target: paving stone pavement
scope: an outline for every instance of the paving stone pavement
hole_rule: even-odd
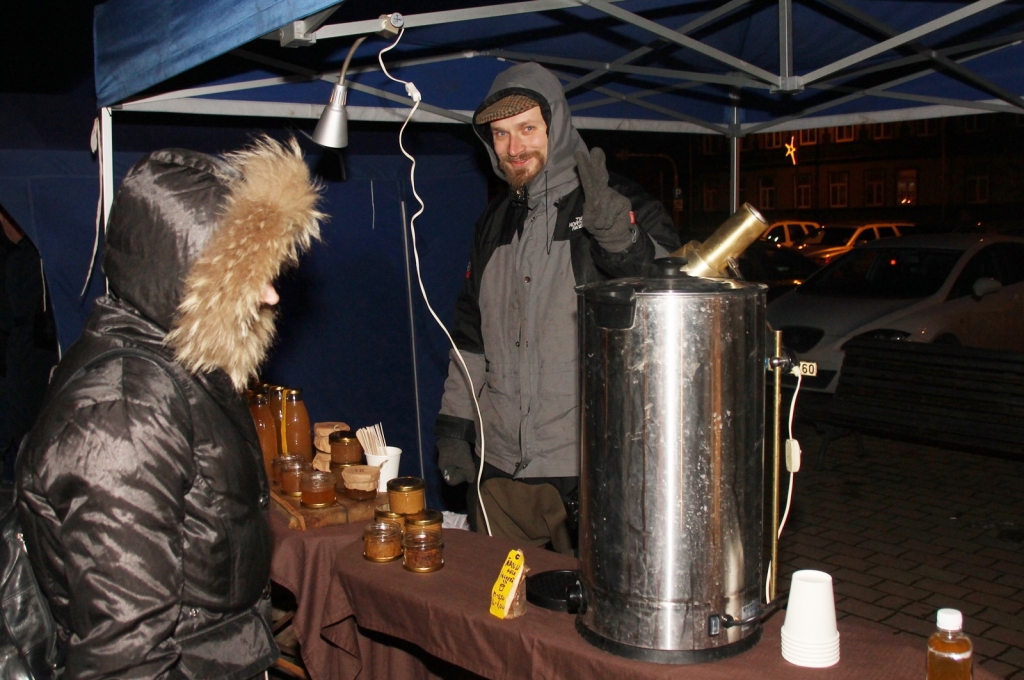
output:
[[[792,507],[779,546],[779,591],[788,590],[791,573],[798,569],[819,569],[833,575],[837,616],[867,618],[917,642],[924,648],[938,608],[953,607],[964,612],[965,630],[974,642],[975,662],[1000,677],[1024,680],[1024,458],[1014,460],[865,436],[861,456],[853,435],[833,441],[829,446],[824,468],[814,468],[821,438],[812,427],[798,424],[795,433],[804,452],[804,468],[796,474]],[[784,507],[788,473],[782,479],[781,499]]]

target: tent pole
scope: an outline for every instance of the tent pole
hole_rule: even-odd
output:
[[[739,210],[740,202],[740,149],[741,143],[739,118],[740,120],[739,107],[735,105],[731,107],[729,145],[730,165],[729,182],[730,186],[729,197],[729,215],[734,214]]]
[[[110,107],[100,107],[100,161],[102,204],[102,228],[105,237],[114,195],[112,136],[112,111]],[[104,291],[109,294],[109,283],[104,275]]]
[[[410,330],[413,376],[414,398],[416,417],[416,428],[421,478],[426,478],[423,451],[420,395],[418,377],[418,363],[412,288],[413,284],[410,268],[410,262],[409,241],[410,237],[406,209],[406,203],[403,199],[400,203],[402,226],[402,233],[407,286],[407,298]]]
[[[110,107],[101,107],[100,112],[100,164],[103,205],[102,225],[105,233],[113,200],[114,192],[112,151],[112,116]]]

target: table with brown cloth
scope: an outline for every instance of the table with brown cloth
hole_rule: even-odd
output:
[[[287,521],[276,513],[271,513],[271,526],[273,545],[271,568],[271,580],[289,590],[295,597],[297,605],[292,622],[304,664],[311,678],[318,680],[344,676],[332,675],[331,668],[335,665],[334,658],[345,654],[320,637],[320,630],[324,623],[322,618],[336,558],[344,547],[356,541],[361,547],[361,535],[365,523],[345,524],[301,531],[288,528]]]
[[[320,617],[322,637],[336,646],[327,666],[310,673],[314,680],[453,678],[477,675],[495,679],[544,678],[564,680],[606,678],[689,678],[730,680],[780,678],[920,680],[924,673],[926,639],[908,641],[868,622],[840,619],[841,661],[827,669],[801,668],[787,662],[781,657],[780,632],[785,613],[777,613],[766,622],[762,639],[752,649],[728,659],[696,665],[662,665],[629,660],[601,651],[585,642],[575,630],[575,616],[529,605],[525,617],[501,621],[489,613],[489,593],[509,550],[516,546],[505,540],[457,530],[445,530],[444,568],[425,575],[404,570],[400,560],[380,565],[363,559],[361,544],[355,543],[341,549],[334,563],[334,571]],[[573,558],[536,548],[523,548],[531,573],[578,566]],[[976,667],[976,680],[995,678],[991,673]]]

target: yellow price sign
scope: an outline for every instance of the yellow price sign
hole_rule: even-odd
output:
[[[514,549],[509,552],[503,565],[500,573],[492,589],[491,598],[490,613],[501,619],[506,618],[512,605],[514,596],[522,578],[525,561],[523,551]]]

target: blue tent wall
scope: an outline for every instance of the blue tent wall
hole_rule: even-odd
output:
[[[410,290],[407,278],[401,203],[405,201],[410,219],[418,208],[409,180],[410,162],[398,152],[396,131],[353,130],[345,161],[347,179],[341,180],[336,152],[322,152],[298,133],[267,120],[269,133],[278,138],[294,133],[302,140],[309,165],[321,174],[325,187],[323,210],[331,217],[323,226],[323,241],[303,257],[300,267],[284,275],[279,283],[282,295],[279,339],[262,374],[267,381],[303,388],[312,420],[343,420],[356,427],[382,422],[390,443],[403,448],[402,473],[420,475],[421,442],[430,503],[437,508],[443,484],[436,471],[433,426],[447,370],[447,340],[426,311],[413,273],[411,295],[413,317],[410,321]],[[98,164],[87,148],[87,137],[47,149],[18,149],[12,137],[0,132],[0,202],[12,213],[42,253],[62,346],[65,350],[80,334],[95,297],[103,293],[101,242],[96,271],[85,296],[80,295],[92,254],[98,185]],[[478,149],[445,126],[407,131],[406,145],[417,157],[416,187],[428,207],[416,224],[425,285],[439,317],[450,324],[469,253],[473,223],[485,206],[487,189]],[[114,127],[115,185],[146,150],[180,145],[214,153],[242,145],[255,130],[247,127],[220,127],[220,121],[190,117],[187,122],[136,120]],[[415,326],[421,428],[418,432],[411,324]]]
[[[332,216],[323,229],[323,240],[304,257],[299,268],[283,277],[279,285],[282,298],[279,342],[263,375],[270,382],[302,388],[313,421],[343,420],[354,428],[381,422],[389,443],[403,449],[401,473],[428,477],[432,506],[437,507],[440,482],[435,463],[435,441],[432,431],[447,371],[447,339],[429,316],[421,297],[410,252],[411,281],[407,278],[401,201],[409,218],[419,208],[410,191],[407,159],[393,156],[354,156],[348,161],[348,181],[328,184],[325,210]],[[486,185],[473,156],[430,156],[418,158],[416,187],[428,207],[416,223],[424,281],[433,308],[447,325],[453,317],[455,300],[465,274],[473,223],[485,206]],[[420,428],[418,433],[409,310],[410,282],[417,355]],[[421,474],[419,444],[421,440],[424,460]]]

